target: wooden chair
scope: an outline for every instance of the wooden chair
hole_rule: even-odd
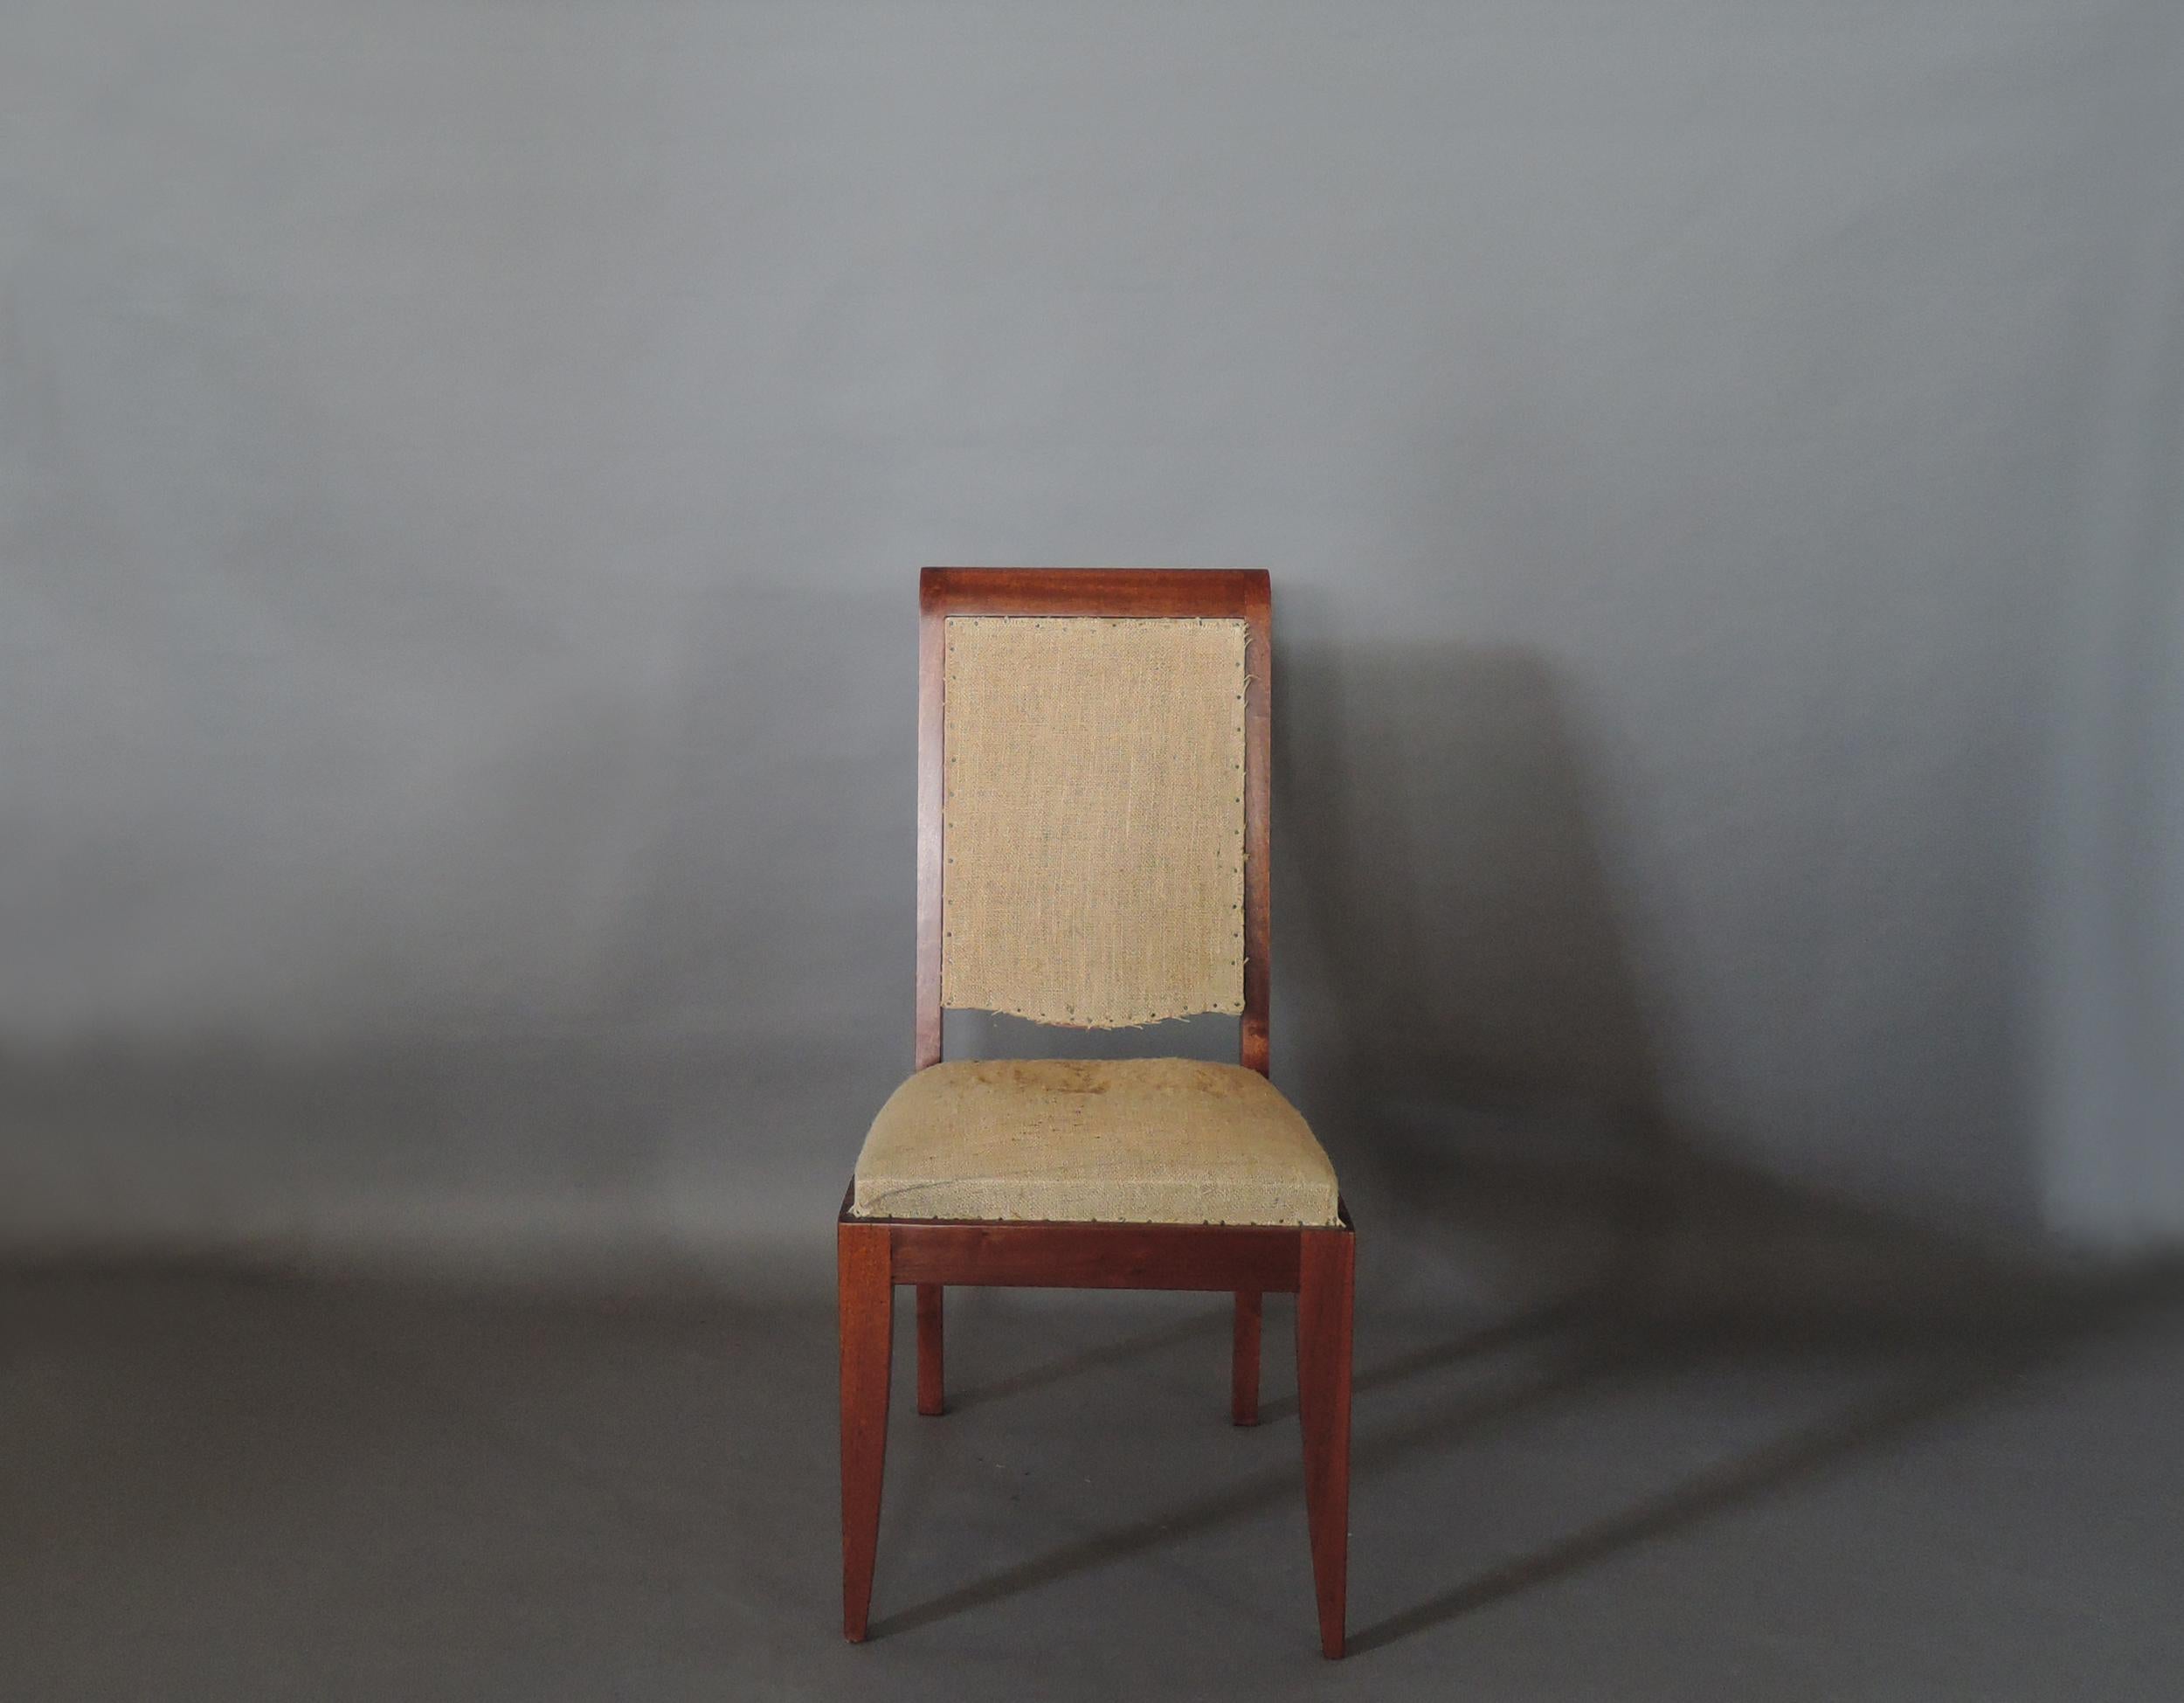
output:
[[[1232,1419],[1256,1423],[1261,1295],[1295,1292],[1306,1500],[1323,1653],[1339,1658],[1344,1641],[1354,1236],[1324,1151],[1266,1077],[1268,1068],[1271,592],[1264,571],[926,569],[921,578],[916,1066],[873,1125],[838,1222],[844,1628],[852,1642],[866,1637],[881,1499],[895,1286],[916,1289],[918,1412],[943,1412],[943,1290],[951,1284],[1192,1290],[1234,1293]],[[1119,1027],[1209,1010],[1241,1017],[1241,1066],[1155,1060],[942,1063],[943,1007],[995,1010],[1079,1027]]]

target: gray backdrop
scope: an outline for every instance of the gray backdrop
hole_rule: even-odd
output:
[[[2184,1230],[2184,10],[2146,3],[328,3],[4,0],[0,47],[0,1240],[27,1250],[282,1248],[314,1256],[724,1256],[791,1246],[812,1276],[862,1125],[908,1062],[915,569],[923,563],[1265,564],[1277,584],[1276,1075],[1322,1125],[1361,1208],[1431,1243],[1435,1203],[1553,1146],[1649,1149],[1987,1243],[2136,1250]]]

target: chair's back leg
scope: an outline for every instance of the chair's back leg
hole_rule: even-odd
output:
[[[893,1300],[889,1233],[885,1224],[860,1224],[845,1221],[838,1224],[838,1273],[840,1311],[841,1484],[844,1630],[850,1641],[862,1641],[866,1635],[880,1518],[891,1366]]]
[[[1253,1426],[1258,1424],[1262,1303],[1261,1291],[1235,1291],[1234,1298],[1232,1370],[1232,1422],[1238,1426]]]
[[[1296,1316],[1299,1405],[1303,1438],[1308,1514],[1323,1651],[1330,1659],[1344,1654],[1346,1606],[1354,1236],[1349,1229],[1303,1230]]]
[[[943,1345],[943,1287],[938,1284],[916,1284],[917,1381],[917,1412],[923,1416],[938,1416],[945,1411]]]

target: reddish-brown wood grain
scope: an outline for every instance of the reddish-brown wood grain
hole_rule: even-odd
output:
[[[1262,1304],[1262,1292],[1256,1290],[1237,1291],[1234,1297],[1232,1357],[1232,1423],[1238,1426],[1255,1426],[1258,1423]]]
[[[1346,1229],[1303,1230],[1296,1319],[1299,1408],[1303,1434],[1307,1507],[1323,1653],[1332,1659],[1344,1655],[1348,1531],[1354,1236]]]
[[[845,1218],[838,1223],[844,1630],[850,1641],[862,1641],[866,1635],[879,1527],[891,1370],[893,1294],[886,1228]]]
[[[945,1411],[943,1340],[943,1288],[937,1284],[916,1284],[917,1410],[921,1416],[937,1416]]]
[[[928,1284],[1220,1291],[1249,1288],[1289,1292],[1298,1284],[1298,1231],[1293,1228],[1250,1226],[925,1221],[887,1219],[895,1281]]]
[[[920,577],[919,693],[917,723],[916,938],[914,1069],[923,1070],[941,1061],[943,1043],[942,979],[944,789],[943,685],[945,600],[931,569]]]

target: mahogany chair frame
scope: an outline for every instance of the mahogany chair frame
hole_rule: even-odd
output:
[[[852,1216],[847,1195],[837,1228],[840,1313],[844,1630],[852,1642],[866,1638],[880,1519],[891,1368],[895,1288],[916,1289],[918,1413],[943,1413],[943,1292],[948,1284],[1231,1291],[1234,1297],[1231,1418],[1238,1426],[1257,1423],[1261,1295],[1294,1292],[1307,1513],[1323,1654],[1342,1656],[1345,1623],[1354,1236],[1345,1207],[1336,1227],[948,1221]],[[926,568],[920,578],[916,1068],[942,1060],[942,886],[943,876],[944,622],[950,615],[1241,618],[1248,627],[1245,772],[1244,971],[1240,1063],[1265,1075],[1269,1068],[1271,594],[1264,571]]]

